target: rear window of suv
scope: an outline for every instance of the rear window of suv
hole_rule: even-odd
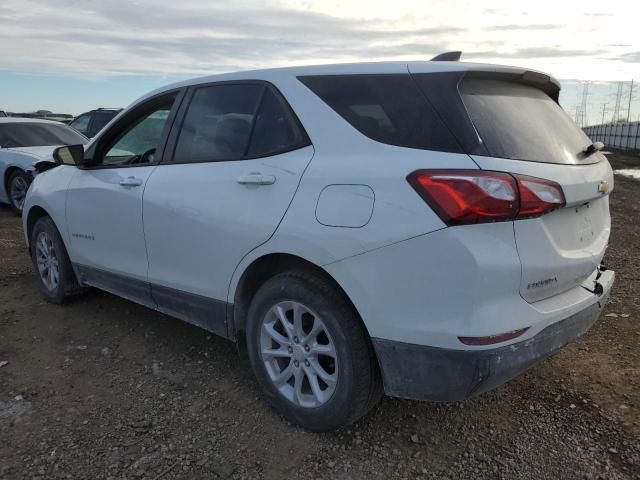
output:
[[[318,96],[351,125],[366,136],[381,143],[410,148],[461,153],[461,148],[417,86],[409,74],[380,74],[378,75],[337,75],[303,76],[298,79]]]
[[[5,123],[0,125],[0,146],[4,148],[11,148],[41,146],[52,146],[63,145],[86,144],[88,139],[65,125],[61,125],[41,123],[35,123],[21,122],[19,123]]]
[[[463,80],[459,89],[466,109],[485,146],[489,156],[512,159],[561,164],[575,164],[580,159],[582,164],[598,160],[599,155],[593,155],[585,161],[581,158],[581,152],[592,143],[557,103],[544,92],[532,86],[509,81],[470,77]]]

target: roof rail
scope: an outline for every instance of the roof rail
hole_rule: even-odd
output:
[[[462,53],[461,51],[451,51],[449,52],[442,53],[438,55],[437,55],[430,60],[431,61],[451,61],[455,62],[460,60]]]

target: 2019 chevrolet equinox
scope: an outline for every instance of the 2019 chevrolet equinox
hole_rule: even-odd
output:
[[[559,83],[548,75],[518,68],[448,62],[358,64],[286,68],[226,74],[186,81],[154,91],[127,107],[86,146],[64,146],[55,151],[55,162],[42,162],[24,204],[24,233],[46,299],[59,304],[88,286],[103,289],[246,345],[250,362],[263,392],[283,416],[306,428],[318,431],[337,429],[363,416],[382,395],[437,401],[462,400],[500,385],[581,335],[597,320],[615,278],[601,263],[610,233],[609,197],[614,182],[609,162],[558,105]]]

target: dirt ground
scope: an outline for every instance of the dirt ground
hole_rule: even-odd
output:
[[[586,335],[524,375],[493,392],[463,403],[435,404],[385,398],[371,414],[352,427],[334,434],[313,434],[288,425],[262,401],[246,359],[238,355],[234,345],[197,328],[105,293],[95,292],[62,307],[45,303],[38,292],[37,281],[25,250],[19,219],[0,206],[0,366],[0,478],[183,479],[206,478],[324,479],[417,478],[440,479],[477,478],[533,479],[640,478],[640,217],[640,181],[618,177],[612,198],[613,234],[605,262],[617,272],[617,282],[603,317]],[[616,169],[640,165],[640,157],[610,156]]]

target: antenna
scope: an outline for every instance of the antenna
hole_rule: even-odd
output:
[[[462,53],[461,51],[451,51],[449,52],[442,53],[438,55],[437,55],[430,60],[431,61],[451,61],[455,62],[460,60]]]

